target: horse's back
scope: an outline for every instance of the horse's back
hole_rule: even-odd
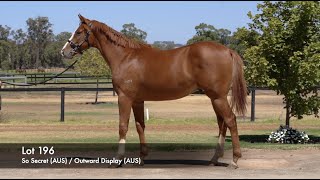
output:
[[[207,89],[209,85],[214,88],[218,85],[222,88],[229,86],[230,78],[232,74],[231,60],[230,59],[229,49],[219,44],[210,42],[200,42],[194,44],[170,50],[164,50],[150,49],[150,51],[143,51],[144,55],[140,67],[143,67],[141,77],[143,92],[152,92],[155,94],[163,94],[168,99],[174,99],[175,94],[180,97],[187,95],[197,88]]]

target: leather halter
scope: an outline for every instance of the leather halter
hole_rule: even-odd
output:
[[[73,50],[75,52],[79,52],[77,53],[83,54],[83,50],[80,50],[80,48],[85,41],[88,45],[88,47],[92,47],[91,46],[89,42],[89,36],[91,32],[92,31],[87,31],[86,34],[85,38],[81,43],[77,44],[73,42],[70,40],[68,40],[68,42]],[[90,22],[88,26],[91,28],[92,27],[92,23]],[[85,22],[81,22],[80,24],[86,24]]]
[[[86,42],[90,48],[89,37],[91,31],[87,31],[86,34],[85,38],[81,43],[77,44],[70,40],[68,40],[68,42],[73,50],[73,51],[77,52],[81,54],[83,54],[83,50],[80,50],[80,48],[82,45],[82,44]]]

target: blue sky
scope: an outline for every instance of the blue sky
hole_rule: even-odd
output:
[[[254,15],[257,11],[256,5],[259,3],[256,1],[199,1],[178,1],[174,2],[170,1],[139,1],[82,1],[78,2],[74,1],[19,1],[15,1],[9,2],[1,1],[0,22],[1,25],[7,25],[15,30],[19,28],[26,30],[26,21],[29,17],[34,18],[38,16],[46,16],[53,25],[53,30],[55,34],[65,31],[72,32],[77,28],[79,23],[78,14],[80,13],[85,17],[89,19],[94,19],[105,23],[119,31],[122,29],[122,25],[126,23],[134,23],[139,28],[147,32],[147,38],[148,44],[158,40],[162,41],[169,40],[184,44],[195,34],[195,26],[203,22],[214,26],[217,28],[225,28],[234,32],[238,27],[247,26],[247,22],[251,22],[247,15],[250,10]]]

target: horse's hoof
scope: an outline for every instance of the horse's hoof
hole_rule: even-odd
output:
[[[239,167],[236,163],[232,161],[229,165],[228,168],[235,169],[239,168]]]
[[[228,164],[221,162],[220,163],[217,159],[216,161],[211,161],[209,162],[209,166],[220,166],[227,167],[228,165]]]
[[[141,166],[144,166],[144,160],[142,158],[139,165]]]
[[[215,155],[214,157],[211,157],[213,158],[209,161],[209,165],[211,165],[218,166],[219,164],[218,160],[219,158],[219,157]]]
[[[117,168],[122,167],[122,165],[114,164],[112,164],[107,167],[109,168]]]
[[[131,165],[135,167],[139,167],[144,166],[144,159],[140,157],[140,158],[139,162],[136,162],[132,164]]]
[[[144,166],[144,161],[142,159],[140,163],[135,163],[132,165],[136,167],[140,167]]]
[[[218,164],[220,163],[216,160],[211,160],[209,163],[209,165],[216,166],[220,165]]]

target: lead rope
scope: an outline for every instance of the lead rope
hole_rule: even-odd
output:
[[[75,64],[76,64],[77,61],[83,57],[81,55],[81,58],[77,59],[69,66],[63,71],[56,75],[46,80],[42,81],[38,83],[12,83],[4,81],[1,81],[1,83],[10,85],[21,86],[31,86],[40,84],[44,84],[49,81],[53,79],[58,77],[68,70]]]

